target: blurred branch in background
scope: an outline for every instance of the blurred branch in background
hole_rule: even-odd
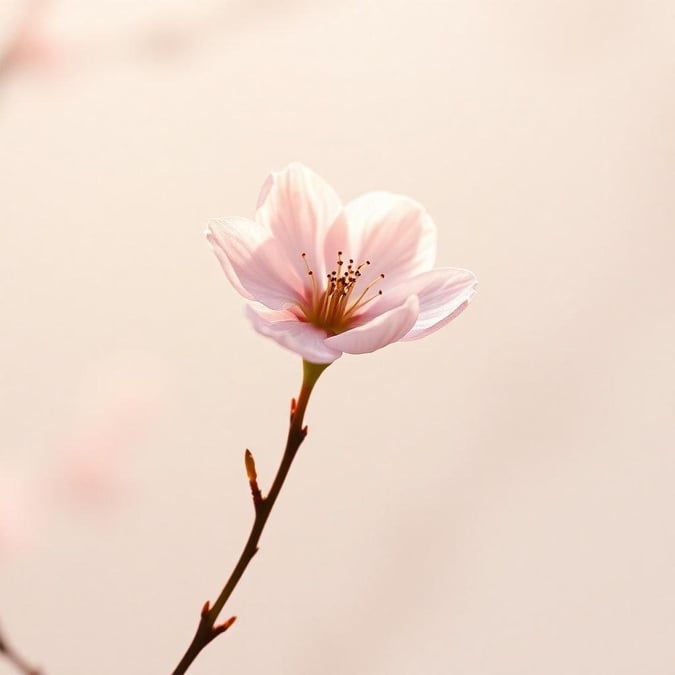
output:
[[[38,669],[33,667],[10,645],[0,629],[0,651],[16,668],[19,672],[25,675],[44,675],[43,672]]]
[[[118,61],[133,60],[171,61],[216,41],[222,41],[225,36],[238,36],[260,22],[288,17],[290,11],[312,6],[305,0],[263,0],[253,3],[243,0],[204,0],[200,2],[158,3],[156,9],[150,10],[143,4],[137,7],[132,24],[89,26],[85,17],[64,28],[65,10],[61,11],[54,0],[14,0],[0,12],[0,29],[4,27],[5,35],[0,30],[0,80],[5,79],[11,72],[28,68],[43,70],[62,67],[99,66]]]
[[[133,49],[142,56],[162,59],[177,56],[192,49],[206,46],[209,41],[221,39],[226,35],[237,35],[265,20],[277,18],[287,18],[290,11],[316,5],[303,0],[263,0],[253,3],[248,0],[213,0],[209,3],[202,1],[201,7],[195,7],[195,3],[189,3],[189,10],[165,12],[161,18],[157,17],[151,22],[147,22],[134,43]]]

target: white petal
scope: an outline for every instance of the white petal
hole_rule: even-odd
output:
[[[243,218],[226,218],[209,221],[207,236],[226,275],[236,289],[246,298],[256,300],[273,309],[282,309],[291,304],[297,304],[302,297],[303,288],[284,267],[284,258],[276,242],[261,224]]]
[[[286,348],[298,354],[304,359],[313,363],[331,363],[341,356],[341,352],[327,345],[325,332],[308,323],[300,321],[291,311],[268,311],[260,309],[252,305],[248,305],[246,311],[249,318],[258,332],[273,339]]]
[[[419,312],[419,302],[417,297],[413,295],[402,304],[381,314],[361,325],[339,334],[326,339],[326,344],[330,347],[347,353],[358,354],[372,352],[400,339],[408,333],[414,325]]]
[[[322,278],[325,273],[325,265],[323,257],[323,244],[327,231],[342,210],[342,204],[336,192],[326,181],[311,170],[300,163],[293,163],[280,172],[271,174],[264,185],[260,194],[256,219],[268,229],[279,243],[280,248],[284,251],[288,262],[304,285],[310,287],[305,263],[301,254],[306,253],[307,263],[318,278]]]
[[[476,289],[477,280],[474,274],[467,270],[456,268],[439,268],[419,276],[408,284],[404,284],[405,291],[409,292],[412,287],[417,294],[420,302],[420,312],[413,328],[402,339],[407,341],[421,338],[437,330],[448,323],[466,308]]]
[[[350,202],[345,206],[344,217],[338,219],[328,233],[325,250],[325,255],[328,262],[335,260],[337,251],[343,251],[344,257],[354,259],[358,264],[370,259],[372,264],[362,269],[360,284],[366,285],[379,274],[385,274],[384,284],[378,288],[387,288],[401,279],[408,278],[430,269],[434,264],[436,253],[436,226],[421,205],[405,196],[384,192],[371,192]]]

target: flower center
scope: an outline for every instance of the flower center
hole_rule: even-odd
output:
[[[307,321],[333,335],[340,333],[348,329],[358,311],[383,293],[382,290],[371,291],[386,276],[382,273],[361,289],[356,290],[362,275],[362,270],[371,264],[369,259],[357,265],[353,259],[343,260],[343,251],[337,251],[336,268],[326,276],[323,284],[317,280],[308,262],[306,253],[301,254],[312,284],[310,297],[301,308]]]

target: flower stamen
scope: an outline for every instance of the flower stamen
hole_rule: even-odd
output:
[[[303,261],[306,267],[308,276],[312,279],[312,289],[313,297],[317,296],[317,290],[316,281],[314,277],[313,272],[309,266],[307,259],[307,255],[304,251],[302,254]]]
[[[372,263],[368,260],[357,265],[352,257],[344,261],[342,251],[337,251],[336,269],[326,274],[326,285],[323,291],[319,289],[318,283],[308,262],[306,253],[301,253],[308,275],[312,280],[311,299],[301,309],[307,321],[335,335],[349,328],[357,311],[381,295],[382,289],[368,296],[373,287],[384,279],[385,275],[381,273],[365,287],[356,299],[352,301],[352,296],[362,274],[361,270]]]

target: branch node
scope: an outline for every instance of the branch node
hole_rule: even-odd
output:
[[[204,618],[209,614],[210,610],[210,601],[207,600],[204,604],[202,608],[200,616]]]

